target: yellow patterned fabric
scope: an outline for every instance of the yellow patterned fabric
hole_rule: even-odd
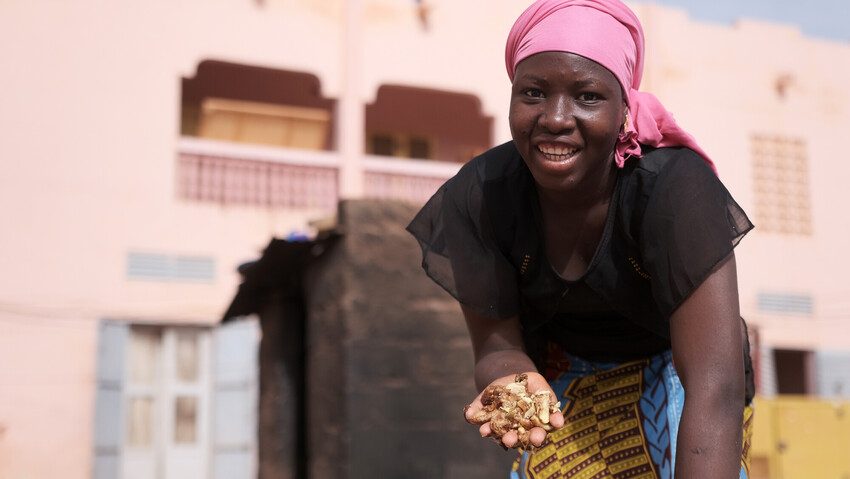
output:
[[[511,479],[575,478],[580,479],[672,479],[675,460],[675,440],[684,399],[683,391],[672,366],[672,359],[669,352],[649,359],[616,365],[593,363],[570,357],[568,371],[549,381],[564,406],[565,427],[550,434],[548,444],[533,453],[522,453],[511,470]],[[749,450],[752,433],[752,407],[745,408],[741,478],[749,477]]]

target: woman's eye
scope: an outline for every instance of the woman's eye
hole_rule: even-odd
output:
[[[525,90],[524,91],[524,95],[533,98],[543,98],[544,96],[543,92],[539,89],[534,88],[530,88]]]
[[[579,97],[580,100],[584,102],[595,102],[600,100],[603,98],[598,94],[590,92],[585,92],[587,93],[582,93]]]

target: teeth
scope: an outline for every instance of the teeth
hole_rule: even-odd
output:
[[[568,157],[574,155],[579,149],[570,149],[563,147],[558,147],[544,146],[542,145],[538,147],[541,152],[548,156],[564,156]]]

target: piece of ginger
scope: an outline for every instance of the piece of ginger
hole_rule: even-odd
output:
[[[543,428],[547,432],[554,430],[549,421],[551,413],[560,412],[560,402],[551,403],[549,391],[539,391],[532,394],[528,392],[527,387],[528,383],[526,374],[520,374],[515,377],[514,382],[503,386],[492,385],[487,387],[481,395],[482,408],[471,418],[471,422],[480,425],[489,422],[492,435],[498,439],[511,430],[516,430],[518,438],[517,446],[526,449],[535,449],[530,440],[530,429],[537,427]]]

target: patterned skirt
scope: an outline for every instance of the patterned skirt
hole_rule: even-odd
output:
[[[622,478],[639,479],[672,479],[675,461],[677,433],[684,403],[684,390],[672,364],[672,353],[667,351],[645,360],[622,363],[591,362],[559,351],[557,358],[550,358],[544,375],[559,398],[564,409],[565,427],[549,435],[548,444],[533,453],[523,452],[515,462],[510,475],[511,479],[569,478],[594,479]],[[740,479],[749,478],[749,450],[752,431],[752,406],[747,406],[744,411],[743,448]]]

